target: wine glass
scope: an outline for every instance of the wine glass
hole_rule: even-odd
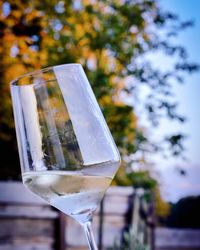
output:
[[[36,194],[61,211],[70,216],[80,223],[84,229],[90,249],[97,249],[92,232],[91,225],[93,214],[103,197],[106,190],[109,186],[120,164],[120,157],[118,151],[104,119],[87,78],[80,64],[64,64],[29,73],[19,77],[15,80],[11,82],[11,92],[20,160],[23,182],[26,187]]]

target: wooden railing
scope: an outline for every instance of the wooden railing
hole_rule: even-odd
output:
[[[70,218],[65,216],[29,191],[19,182],[0,182],[0,250],[67,250],[79,250],[88,249],[84,233],[79,224]],[[138,238],[141,242],[150,244],[152,230],[149,231],[144,214],[144,210],[141,214],[142,202],[142,194],[136,193],[132,187],[111,187],[106,194],[102,204],[96,212],[94,216],[93,226],[96,240],[100,250],[105,249],[113,244],[116,239],[120,240],[125,229],[132,225]]]

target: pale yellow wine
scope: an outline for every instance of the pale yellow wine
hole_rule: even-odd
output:
[[[23,174],[23,182],[31,191],[47,201],[53,206],[68,215],[69,215],[78,220],[85,220],[84,216],[90,216],[95,211],[103,196],[106,190],[109,186],[111,182],[112,178],[100,176],[91,176],[82,174],[78,171],[39,171],[37,172],[28,172]]]

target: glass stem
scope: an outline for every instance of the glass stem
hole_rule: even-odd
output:
[[[93,233],[91,225],[91,223],[92,222],[88,221],[82,224],[82,225],[84,229],[88,243],[90,250],[98,250],[98,249],[95,242]]]

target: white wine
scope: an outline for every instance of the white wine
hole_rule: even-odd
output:
[[[109,186],[111,182],[112,178],[100,176],[85,175],[78,171],[39,171],[37,172],[28,172],[23,174],[23,181],[26,186],[33,192],[50,203],[50,204],[66,214],[78,220],[83,222],[89,218],[96,209],[102,198],[106,190]]]

